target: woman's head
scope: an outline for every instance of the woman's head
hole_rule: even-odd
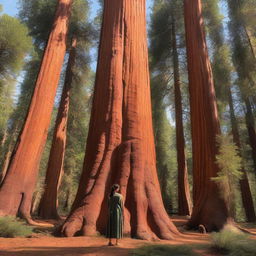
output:
[[[120,187],[118,184],[113,184],[111,189],[110,196],[111,198],[114,194],[114,193],[119,191]]]

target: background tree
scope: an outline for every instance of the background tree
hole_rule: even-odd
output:
[[[212,181],[212,177],[216,176],[219,170],[215,160],[218,151],[216,143],[216,136],[220,134],[220,129],[212,72],[206,42],[203,24],[201,0],[192,1],[184,0],[184,13],[186,33],[186,38],[188,65],[190,98],[191,120],[192,143],[193,149],[193,193],[194,205],[192,215],[188,225],[192,228],[198,228],[199,224],[203,225],[208,232],[221,229],[228,219],[228,211],[226,203],[220,196],[220,191],[218,186]]]
[[[237,4],[231,1],[227,0],[230,20],[229,25],[229,33],[231,38],[232,54],[232,58],[236,72],[237,78],[236,82],[239,86],[242,99],[244,103],[245,111],[245,117],[248,134],[249,143],[251,147],[252,158],[254,165],[254,170],[256,170],[256,139],[255,122],[253,112],[254,99],[255,95],[256,75],[256,62],[253,56],[248,42],[243,24],[243,20],[241,14],[241,2],[237,0]]]
[[[179,57],[176,34],[177,33],[181,43],[183,39],[182,6],[178,1],[155,1],[151,21],[150,40],[152,75],[156,77],[157,82],[153,83],[152,97],[153,101],[160,102],[155,106],[153,103],[153,113],[156,112],[157,114],[153,116],[156,131],[160,131],[161,135],[164,133],[162,124],[159,121],[161,104],[164,105],[164,97],[168,94],[170,99],[170,84],[173,84],[174,98],[173,103],[175,110],[176,130],[176,142],[178,170],[178,212],[182,215],[190,215],[191,204],[188,180],[187,166],[185,154],[185,142],[183,128],[183,116],[181,92]],[[159,153],[157,152],[162,149],[158,147],[158,142],[156,145],[157,161]],[[163,158],[158,161],[164,164],[165,162]],[[165,170],[164,165],[161,169]],[[163,179],[166,180],[165,174]],[[164,148],[162,150],[166,151]]]
[[[238,127],[236,118],[234,108],[231,90],[232,78],[232,65],[230,62],[230,53],[228,45],[225,43],[224,34],[224,28],[222,22],[222,17],[220,13],[218,0],[214,0],[210,2],[206,1],[204,5],[204,10],[205,18],[211,42],[213,55],[212,60],[213,71],[214,81],[216,86],[217,97],[219,104],[219,110],[223,113],[228,102],[229,106],[230,118],[231,124],[231,128],[234,142],[241,153],[241,146]],[[252,197],[246,172],[243,166],[241,166],[240,172],[244,174],[241,176],[240,185],[240,190],[242,194],[242,199],[248,221],[255,221],[255,216]],[[235,214],[235,208],[231,211],[234,218]],[[230,190],[232,192],[230,196],[234,197],[235,193]],[[235,184],[234,182],[230,181],[230,184]],[[233,148],[231,146],[230,150]]]

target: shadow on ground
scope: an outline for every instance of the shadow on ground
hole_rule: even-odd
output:
[[[0,255],[3,256],[78,256],[91,255],[95,256],[108,255],[114,255],[123,256],[128,255],[131,249],[129,248],[110,247],[108,246],[102,246],[100,247],[37,247],[21,248],[17,251],[16,252],[15,248],[12,250],[4,251],[0,250]]]

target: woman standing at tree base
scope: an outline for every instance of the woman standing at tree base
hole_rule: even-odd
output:
[[[122,195],[118,193],[120,187],[118,184],[114,184],[111,189],[111,192],[109,196],[108,203],[108,215],[107,234],[107,238],[109,238],[109,244],[108,242],[109,247],[114,245],[112,242],[112,238],[116,238],[116,245],[118,245],[118,239],[122,238],[123,234],[123,200]]]

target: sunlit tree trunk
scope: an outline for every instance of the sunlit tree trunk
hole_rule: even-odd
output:
[[[106,228],[107,199],[111,185],[115,182],[119,183],[125,204],[124,232],[138,238],[145,239],[159,238],[172,239],[179,233],[170,220],[164,208],[157,176],[151,110],[146,29],[145,0],[104,0],[103,25],[102,29],[98,64],[93,102],[84,167],[77,195],[71,213],[62,228],[63,235],[72,236],[78,231],[82,231],[82,235],[95,235],[97,231],[104,233]]]
[[[190,103],[191,117],[192,139],[193,167],[193,200],[194,205],[191,218],[188,224],[189,228],[198,228],[199,225],[203,225],[208,232],[221,229],[228,219],[228,209],[224,200],[221,196],[219,187],[211,178],[216,176],[219,169],[216,163],[216,155],[218,150],[216,144],[216,136],[220,134],[220,126],[218,116],[212,72],[207,49],[205,35],[203,27],[203,20],[200,0],[184,0],[184,11],[186,34],[186,38],[189,80]]]
[[[36,81],[35,88],[25,122],[12,155],[5,179],[1,185],[0,192],[0,215],[19,215],[31,222],[30,212],[32,196],[34,191],[38,170],[39,164],[46,140],[57,87],[66,49],[66,37],[71,6],[71,0],[59,0],[52,28],[44,54],[39,73]]]
[[[71,89],[73,77],[73,67],[75,62],[76,52],[76,48],[77,40],[74,38],[72,42],[72,46],[70,50],[69,57],[64,85],[60,103],[56,121],[52,144],[50,153],[46,175],[45,184],[45,188],[39,207],[39,217],[47,219],[58,219],[59,217],[57,209],[58,207],[58,191],[62,175],[63,175],[63,165],[65,152],[66,140],[67,125],[69,106],[70,91]]]

